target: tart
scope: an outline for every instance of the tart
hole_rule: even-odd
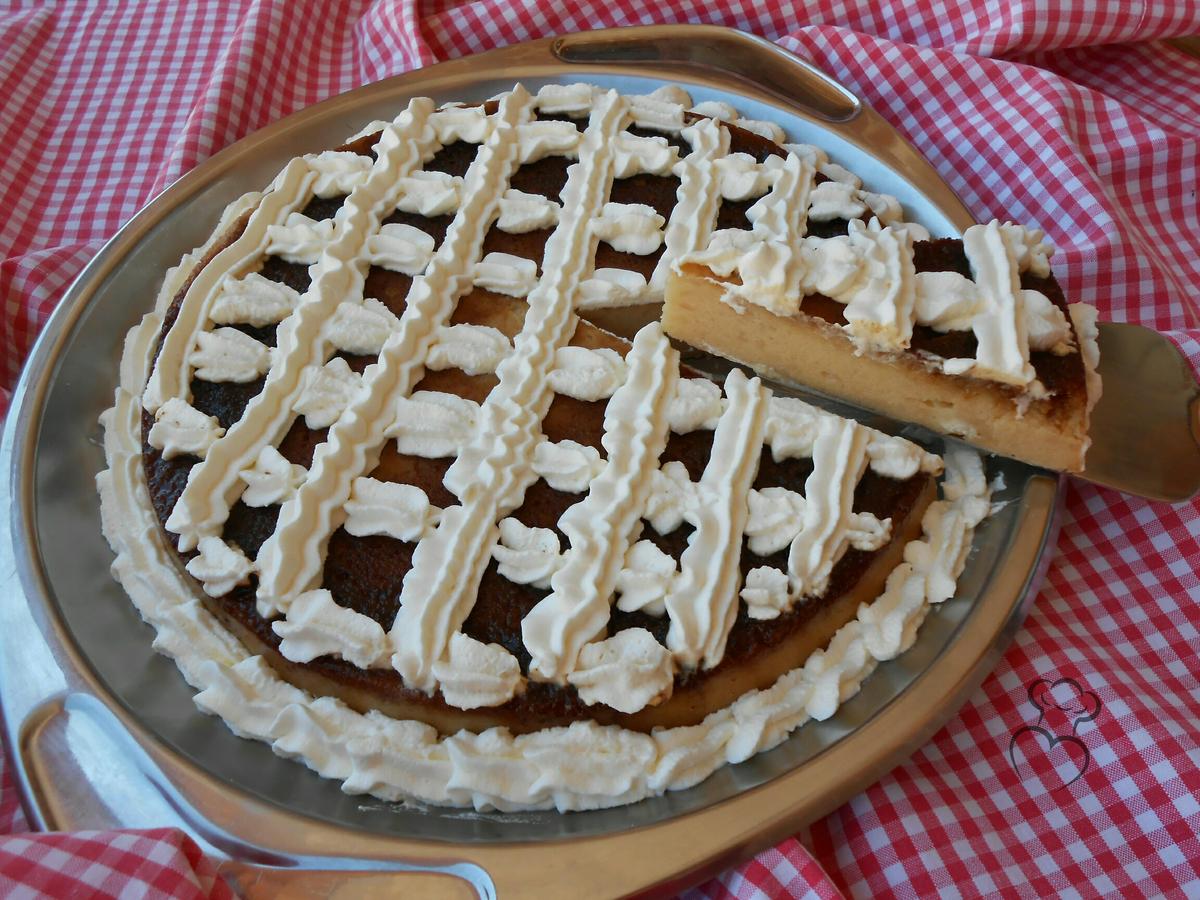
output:
[[[978,456],[963,450],[942,456],[774,391],[737,369],[719,384],[687,368],[656,321],[641,322],[675,263],[710,246],[714,227],[762,219],[752,204],[725,203],[732,178],[748,193],[795,158],[766,126],[735,127],[725,109],[689,110],[676,90],[632,98],[582,85],[551,85],[532,95],[519,86],[486,105],[437,107],[424,98],[337,149],[290,161],[267,191],[234,202],[208,241],[168,274],[154,310],[128,335],[115,406],[104,415],[108,469],[98,477],[106,535],[117,553],[114,571],[198,694],[198,706],[356,793],[498,809],[603,807],[694,784],[717,768],[773,746],[807,719],[829,717],[875,666],[908,648],[931,604],[949,600],[989,494]],[[896,218],[894,200],[838,187],[830,206]]]

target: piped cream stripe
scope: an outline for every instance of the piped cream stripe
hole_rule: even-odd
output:
[[[778,170],[773,187],[746,212],[753,223],[753,231],[765,237],[770,245],[781,248],[778,258],[783,268],[782,289],[787,297],[801,297],[800,285],[804,273],[802,257],[791,251],[791,246],[799,242],[807,230],[807,215],[816,172],[808,162],[790,153]],[[747,297],[753,297],[753,279],[748,279],[745,288]]]
[[[523,640],[532,657],[529,675],[547,681],[563,681],[575,668],[581,648],[603,630],[610,616],[610,604],[638,519],[644,512],[657,466],[668,437],[666,410],[678,380],[678,353],[672,349],[657,322],[640,329],[628,354],[629,376],[606,406],[602,443],[607,455],[606,467],[591,485],[588,495],[561,515],[559,526],[570,542],[564,563],[551,578],[551,594],[540,601],[522,620]]]
[[[579,163],[572,167],[562,194],[564,215],[545,245],[542,279],[527,297],[528,310],[513,351],[498,368],[499,382],[481,407],[475,440],[464,448],[444,478],[444,485],[458,496],[462,504],[445,509],[438,529],[419,543],[401,593],[399,609],[391,633],[396,651],[391,662],[409,685],[428,691],[436,686],[432,668],[472,608],[478,584],[499,534],[496,522],[519,505],[527,488],[537,477],[532,468],[533,449],[542,438],[540,424],[554,396],[547,383],[557,348],[567,344],[577,324],[573,303],[589,257],[591,219],[600,212],[611,181],[612,144],[626,119],[626,101],[612,91],[599,95],[579,148]]]
[[[910,344],[916,313],[916,278],[911,232],[905,228],[885,228],[880,231],[862,227],[856,222],[850,226],[850,238],[852,242],[865,236],[864,268],[867,274],[863,285],[849,297],[844,312],[847,322],[846,329],[858,345],[884,351],[897,347],[907,348]]]
[[[207,327],[211,307],[227,274],[241,272],[262,255],[267,243],[267,230],[307,204],[312,195],[312,186],[319,175],[302,156],[292,160],[276,178],[249,219],[241,235],[231,244],[219,252],[209,264],[201,269],[185,294],[176,318],[166,335],[142,398],[143,407],[152,414],[173,397],[190,401],[191,364],[189,358],[199,333]]]
[[[465,175],[465,204],[460,208],[425,275],[413,280],[399,329],[390,335],[369,374],[364,391],[331,429],[327,442],[317,449],[307,483],[282,507],[277,528],[260,550],[258,599],[261,610],[286,609],[289,599],[317,584],[322,568],[327,541],[337,524],[355,478],[376,466],[392,416],[387,413],[397,397],[407,397],[424,373],[424,363],[438,333],[438,327],[449,319],[458,297],[470,287],[470,275],[498,206],[498,184],[506,184],[517,167],[517,129],[531,117],[532,97],[520,86],[504,98],[495,117],[495,128]]]
[[[714,228],[721,202],[720,181],[714,162],[728,154],[730,142],[729,132],[713,119],[703,119],[684,129],[683,134],[692,143],[692,151],[683,158],[675,169],[681,183],[677,193],[677,202],[665,230],[665,249],[650,279],[650,289],[654,296],[661,298],[672,263],[684,254],[706,247]]]
[[[702,501],[686,513],[684,518],[696,527],[680,560],[680,574],[674,581],[664,603],[671,621],[666,642],[678,662],[689,667],[702,663],[706,669],[717,665],[723,656],[726,640],[737,614],[743,531],[748,517],[748,495],[757,474],[765,428],[769,394],[757,378],[749,379],[737,368],[729,374],[724,385],[728,403],[715,431],[710,459],[699,482]]]
[[[994,219],[990,224],[968,228],[963,237],[963,247],[980,291],[985,298],[985,308],[972,319],[972,329],[979,342],[975,360],[947,360],[944,370],[954,375],[968,370],[973,375],[1022,386],[1032,384],[1036,377],[1029,359],[1029,349],[1018,263],[1014,251],[998,222]]]
[[[190,472],[187,484],[165,526],[179,535],[181,552],[194,548],[201,537],[218,534],[244,484],[238,473],[250,466],[263,446],[279,444],[295,416],[293,407],[303,383],[301,378],[307,365],[323,362],[328,342],[323,325],[340,303],[348,299],[361,298],[368,265],[363,249],[368,238],[378,230],[380,222],[394,208],[401,178],[421,165],[423,154],[437,142],[427,122],[434,103],[419,97],[382,134],[376,146],[378,157],[367,180],[350,194],[338,214],[337,233],[316,264],[310,289],[295,312],[279,326],[276,361],[262,389],[248,405],[242,417]]]
[[[853,421],[822,415],[818,420],[812,455],[814,469],[806,481],[803,527],[792,543],[789,553],[789,575],[791,592],[794,597],[821,594],[825,589],[831,570],[848,545],[854,494],[868,462],[867,451],[871,437],[870,430]]]

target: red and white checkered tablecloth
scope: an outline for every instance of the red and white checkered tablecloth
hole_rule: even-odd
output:
[[[1170,334],[1194,364],[1200,361],[1200,317],[1193,287],[1200,282],[1200,62],[1161,40],[1200,32],[1200,8],[1194,0],[939,0],[813,0],[804,4],[753,0],[431,0],[352,0],[13,4],[0,11],[0,198],[0,385],[5,401],[40,326],[81,267],[153,194],[212,153],[287,113],[353,87],[435,61],[556,33],[627,24],[710,21],[761,34],[814,61],[862,96],[912,140],[980,218],[1002,217],[1043,226],[1059,249],[1053,265],[1069,296],[1096,304],[1105,318],[1142,323]],[[1015,644],[960,714],[904,765],[810,829],[694,891],[700,897],[965,896],[1200,896],[1200,666],[1200,504],[1158,505],[1074,481],[1068,489],[1066,520],[1045,588]],[[0,803],[0,890],[11,896],[212,896],[229,894],[195,844],[177,831],[38,835],[27,832],[10,779],[4,778]]]

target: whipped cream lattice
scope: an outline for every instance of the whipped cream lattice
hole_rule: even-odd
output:
[[[670,264],[709,247],[720,199],[803,178],[813,154],[757,168],[729,154],[729,132],[713,119],[690,117],[674,91],[630,98],[584,85],[551,86],[532,96],[519,87],[501,97],[494,111],[416,101],[383,129],[370,157],[337,150],[292,161],[263,195],[242,198],[225,220],[246,219],[240,234],[194,275],[156,357],[151,354],[168,305],[205,252],[202,248],[169,275],[157,307],[128,338],[116,406],[105,415],[109,469],[99,479],[118,575],[209,711],[356,792],[498,808],[606,806],[693,783],[718,766],[774,745],[805,718],[830,715],[876,663],[906,649],[928,607],[957,576],[987,494],[977,458],[952,459],[955,489],[925,515],[925,547],[829,646],[767,691],[752,692],[699,725],[646,735],[587,722],[513,738],[502,729],[441,738],[430,726],[354,712],[337,700],[312,697],[286,683],[219,629],[172,563],[168,547],[132,537],[156,529],[140,466],[142,408],[155,418],[149,442],[164,453],[198,457],[165,526],[195,558],[188,568],[210,595],[255,578],[259,613],[272,619],[284,656],[298,663],[333,654],[361,668],[395,668],[406,683],[464,709],[505,704],[526,680],[511,652],[462,633],[483,570],[495,558],[504,578],[550,590],[521,623],[530,677],[574,686],[584,701],[631,713],[669,697],[677,671],[718,665],[740,600],[765,619],[823,591],[830,569],[848,548],[877,549],[890,539],[890,522],[853,510],[854,487],[868,467],[892,479],[941,470],[942,461],[916,446],[771,392],[735,370],[722,386],[680,375],[678,357],[656,324],[641,329],[626,354],[570,345],[579,309],[659,298]],[[417,543],[392,627],[337,604],[321,584],[325,545],[340,527]],[[420,488],[370,478],[388,440],[408,455],[453,459],[443,482],[458,502],[438,508]],[[556,393],[605,404],[603,450],[544,437],[540,424]],[[528,309],[517,334],[450,321],[458,299],[475,287],[524,299]],[[262,376],[264,384],[228,429],[190,405],[192,380],[240,383]],[[613,178],[671,171],[680,179],[672,216],[607,200]],[[535,481],[585,494],[557,523],[570,542],[509,517]],[[223,540],[223,525],[239,499],[249,505],[280,505],[277,525],[253,560]],[[559,204],[507,187],[518,167],[551,154],[573,159]],[[751,488],[763,447],[777,456],[811,456],[815,468],[803,491]],[[669,434],[712,429],[712,457],[697,482],[659,458]],[[481,402],[416,387],[425,371],[493,372],[498,383]],[[482,249],[491,223],[514,232],[551,228],[541,263]],[[398,317],[364,291],[371,265],[412,276],[405,309]],[[307,468],[290,464],[276,449],[297,416],[328,432]],[[614,602],[670,618],[665,647],[642,628],[603,636]],[[598,241],[637,255],[664,250],[648,279],[594,268]],[[842,181],[838,191],[811,192],[825,209],[893,211],[894,203]],[[310,285],[303,293],[260,277],[256,268],[267,254],[309,267]],[[441,147],[463,140],[479,148],[462,177],[421,170]],[[742,583],[738,565],[743,533],[767,555],[788,546],[788,571],[759,566]],[[667,533],[686,522],[696,531],[679,564],[640,537],[645,526]],[[385,221],[393,210],[452,217],[440,244],[418,229]],[[346,197],[334,217],[317,221],[302,214],[314,198]],[[235,329],[277,324],[274,348]],[[688,153],[662,139],[629,133],[630,125],[678,138]],[[585,783],[575,777],[574,753],[596,764]],[[378,355],[359,373],[340,354]],[[808,204],[756,219],[801,219]],[[537,118],[538,113],[586,116],[586,123]]]

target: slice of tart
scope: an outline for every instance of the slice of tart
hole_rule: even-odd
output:
[[[909,648],[930,605],[950,599],[976,524],[988,513],[987,488],[977,456],[947,457],[774,392],[738,370],[717,384],[686,368],[656,321],[623,338],[581,319],[595,298],[654,285],[677,255],[699,250],[716,220],[720,185],[741,179],[752,194],[758,165],[786,172],[790,158],[776,144],[660,97],[624,97],[583,85],[511,92],[483,106],[437,108],[427,99],[340,149],[291,161],[267,192],[236,204],[210,241],[168,278],[157,307],[129,337],[116,406],[105,416],[109,470],[100,476],[106,531],[119,556],[114,569],[195,686],[201,707],[359,793],[502,808],[607,806],[685,785],[774,744],[808,718],[827,718],[877,664]]]
[[[794,155],[762,175],[767,188],[750,209],[746,226],[714,231],[706,248],[679,258],[667,286],[663,323],[669,335],[705,351],[749,365],[758,372],[963,439],[986,450],[1056,470],[1083,471],[1089,440],[1089,414],[1100,394],[1094,308],[1081,304],[1068,305],[1048,265],[1051,250],[1040,232],[994,221],[969,228],[961,239],[931,240],[923,227],[897,222],[851,220],[841,234],[813,233],[810,220],[819,190],[810,161]]]

